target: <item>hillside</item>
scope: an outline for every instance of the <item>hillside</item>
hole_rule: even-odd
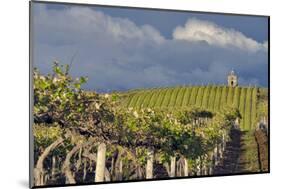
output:
[[[262,88],[250,87],[239,87],[217,86],[179,86],[175,87],[161,88],[145,89],[141,89],[133,90],[119,94],[121,97],[121,101],[120,99],[121,106],[128,107],[137,108],[135,109],[144,108],[173,108],[196,107],[200,107],[208,110],[215,111],[223,111],[225,107],[233,107],[238,108],[242,117],[240,121],[240,126],[242,130],[250,130],[254,128],[257,122],[257,117],[260,113],[257,111],[264,111],[265,108],[260,108],[259,99],[261,95],[263,97],[261,101],[264,105],[264,99],[267,99],[267,89]]]

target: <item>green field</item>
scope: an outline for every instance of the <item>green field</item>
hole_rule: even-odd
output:
[[[175,87],[158,88],[148,89],[142,89],[132,90],[127,92],[119,93],[120,97],[120,102],[121,106],[125,107],[129,107],[137,109],[144,108],[174,108],[195,107],[199,107],[207,110],[216,111],[223,111],[227,107],[233,107],[238,109],[242,117],[240,121],[240,126],[242,130],[250,130],[255,128],[256,121],[257,121],[256,117],[258,113],[258,101],[259,89],[262,93],[265,89],[253,87],[241,87],[213,86],[177,86]]]

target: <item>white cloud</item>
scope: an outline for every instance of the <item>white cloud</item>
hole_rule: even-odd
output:
[[[164,39],[158,31],[152,27],[148,25],[138,26],[133,22],[128,19],[111,17],[99,11],[95,11],[89,8],[74,7],[69,10],[67,16],[74,19],[78,22],[84,22],[84,28],[80,28],[84,30],[85,28],[89,29],[95,33],[98,31],[102,34],[106,33],[108,35],[112,37],[117,40],[124,40],[128,39],[139,40],[151,40],[155,42],[160,43],[164,41]]]
[[[268,49],[268,41],[264,41],[263,44],[264,48]]]
[[[107,36],[112,40],[116,40],[120,42],[124,40],[132,40],[143,41],[145,40],[160,43],[165,40],[163,36],[159,33],[159,31],[148,25],[137,26],[136,24],[128,19],[109,16],[100,11],[96,11],[92,9],[84,7],[72,7],[67,9],[53,10],[49,10],[43,5],[35,5],[38,7],[38,11],[36,11],[35,20],[35,24],[39,25],[46,30],[50,30],[51,27],[57,30],[51,31],[58,39],[64,39],[68,36],[68,32],[82,35],[77,39],[80,41],[84,39],[87,40],[89,39],[85,37],[94,36]],[[74,39],[66,39],[69,40],[76,40]],[[49,19],[52,17],[53,19]]]
[[[194,18],[188,20],[184,26],[180,26],[176,27],[173,33],[174,39],[182,40],[195,41],[205,41],[211,45],[223,47],[236,47],[245,50],[251,51],[266,50],[267,47],[250,38],[246,37],[245,35],[240,32],[233,29],[226,28],[219,26],[212,22],[201,20]]]

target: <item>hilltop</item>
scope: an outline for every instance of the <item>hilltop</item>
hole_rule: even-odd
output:
[[[250,130],[255,128],[256,124],[267,109],[267,99],[268,97],[266,88],[248,87],[236,86],[238,87],[220,86],[211,85],[207,86],[181,86],[161,88],[139,89],[131,90],[126,92],[118,93],[120,99],[120,103],[123,107],[139,109],[142,108],[174,108],[197,107],[216,112],[217,111],[223,111],[227,107],[233,107],[238,109],[241,115],[240,126],[242,130]]]

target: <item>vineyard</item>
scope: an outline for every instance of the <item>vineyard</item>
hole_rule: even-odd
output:
[[[160,88],[136,90],[129,91],[124,93],[119,93],[121,106],[128,108],[140,109],[144,108],[167,109],[195,108],[199,108],[215,112],[222,112],[226,110],[224,109],[234,108],[238,109],[241,115],[240,126],[241,130],[250,130],[255,128],[257,123],[258,105],[258,96],[259,91],[264,91],[265,89],[253,87],[241,87],[213,86],[179,86],[181,87]]]
[[[35,69],[33,73],[34,83],[34,123],[32,128],[34,140],[34,146],[33,185],[35,186],[105,182],[196,176],[218,175],[234,171],[239,172],[236,168],[227,168],[227,161],[236,161],[239,152],[234,153],[233,148],[239,149],[241,132],[253,131],[260,118],[267,116],[267,109],[266,96],[260,101],[260,94],[263,89],[251,87],[202,86],[147,89],[141,89],[109,94],[100,94],[83,90],[81,86],[88,80],[84,77],[78,78],[72,78],[69,74],[69,65],[64,66],[54,63],[52,74],[44,75],[40,74],[39,70]],[[257,151],[258,147],[253,147],[257,143],[252,144],[255,139],[262,142],[259,151],[266,151],[266,137],[261,132],[254,135],[249,135],[249,148]],[[262,156],[262,167],[259,165],[249,172],[266,171],[266,157]],[[258,162],[260,153],[256,153],[256,159],[250,162]],[[244,150],[248,152],[248,147]]]

